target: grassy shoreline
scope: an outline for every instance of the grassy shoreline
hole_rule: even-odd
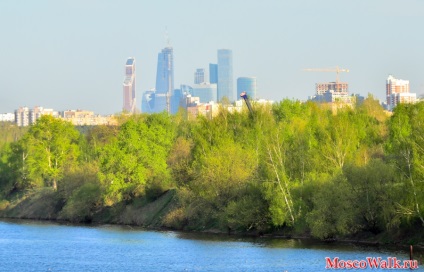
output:
[[[5,207],[0,208],[0,220],[24,220],[54,222],[61,224],[92,226],[110,225],[135,227],[148,230],[163,231],[175,231],[187,233],[202,233],[216,235],[230,236],[270,238],[271,239],[298,239],[311,241],[318,243],[348,244],[373,247],[392,247],[400,249],[408,248],[412,244],[416,250],[424,251],[424,244],[423,235],[419,231],[420,226],[414,231],[415,235],[407,237],[411,230],[406,230],[400,231],[396,234],[385,232],[375,235],[368,233],[358,233],[354,235],[342,237],[341,236],[330,240],[323,240],[314,238],[308,233],[299,234],[287,228],[271,230],[265,233],[254,231],[230,231],[214,227],[207,227],[202,229],[176,228],[170,228],[164,224],[163,219],[176,205],[176,190],[169,190],[154,201],[149,201],[144,198],[137,199],[129,203],[120,203],[112,207],[106,207],[99,210],[90,218],[85,218],[82,220],[71,220],[63,216],[61,212],[64,205],[54,192],[49,190],[42,190],[25,194],[15,198]]]

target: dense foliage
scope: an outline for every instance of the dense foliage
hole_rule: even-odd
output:
[[[201,117],[188,121],[183,115],[169,116],[165,113],[148,115],[122,116],[119,127],[93,127],[81,133],[66,122],[49,117],[43,117],[26,132],[16,133],[17,129],[11,125],[0,127],[3,138],[0,154],[0,200],[7,201],[20,192],[48,187],[53,188],[63,204],[61,218],[74,221],[87,221],[102,209],[123,203],[127,204],[141,198],[153,201],[171,188],[177,191],[174,206],[163,218],[163,226],[181,229],[211,229],[264,232],[288,230],[292,233],[310,234],[323,239],[366,232],[376,234],[393,231],[410,226],[424,226],[424,102],[413,105],[399,105],[391,116],[384,112],[377,100],[370,96],[354,109],[340,108],[335,111],[323,105],[284,100],[271,106],[254,105],[254,114],[222,112],[212,119]]]

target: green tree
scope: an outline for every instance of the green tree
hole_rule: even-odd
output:
[[[41,181],[42,185],[51,186],[57,191],[57,181],[63,178],[66,169],[72,167],[77,161],[79,153],[78,147],[79,133],[71,123],[46,115],[37,120],[35,125],[31,126],[29,130],[23,137],[13,148],[15,162],[19,167],[23,179],[27,178],[32,181]]]
[[[320,182],[316,183],[315,191],[313,197],[312,196],[313,207],[312,211],[307,214],[306,220],[309,225],[311,232],[313,236],[322,239],[330,239],[334,238],[338,235],[344,235],[354,233],[357,229],[355,224],[356,213],[355,208],[352,204],[352,194],[350,190],[350,187],[345,178],[341,175],[336,176],[328,181]]]
[[[355,208],[357,213],[357,217],[354,222],[358,228],[375,233],[392,229],[399,226],[399,217],[396,211],[396,203],[402,193],[396,181],[395,170],[394,165],[385,162],[380,159],[372,159],[366,166],[355,166],[351,164],[345,166],[343,170],[345,176],[351,188],[351,192],[353,196],[352,200],[352,204]]]
[[[117,138],[114,139],[102,149],[99,160],[100,164],[100,169],[99,178],[104,185],[106,190],[105,201],[108,206],[123,200],[130,200],[131,198],[144,195],[150,188],[154,195],[162,193],[170,184],[170,172],[166,160],[171,149],[175,135],[175,128],[169,116],[165,113],[146,116],[135,116],[124,123],[120,128]]]
[[[403,201],[398,203],[399,211],[407,217],[411,217],[418,218],[424,226],[424,213],[423,215],[424,206],[424,140],[423,136],[424,132],[424,102],[413,105],[401,104],[395,108],[394,113],[389,122],[389,140],[387,143],[386,148],[400,173],[400,180],[405,181],[405,196]]]

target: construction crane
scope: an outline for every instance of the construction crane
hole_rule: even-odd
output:
[[[240,97],[242,97],[244,99],[247,106],[249,110],[250,114],[254,115],[253,114],[253,110],[249,99],[246,92],[242,92],[240,95]]]
[[[340,68],[337,66],[334,68],[308,68],[304,69],[304,71],[311,72],[336,72],[336,86],[338,92],[339,90],[339,73],[344,72],[348,73],[349,71],[349,69],[346,69]]]

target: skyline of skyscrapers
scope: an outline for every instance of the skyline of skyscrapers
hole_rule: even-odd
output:
[[[194,73],[194,83],[192,87],[188,85],[181,85],[181,89],[174,89],[174,65],[173,48],[168,45],[158,54],[158,58],[156,80],[156,88],[143,93],[142,100],[142,111],[148,113],[167,111],[171,113],[176,113],[181,105],[186,96],[199,97],[199,103],[219,102],[223,97],[227,97],[230,104],[240,98],[234,96],[233,62],[232,57],[232,50],[228,49],[221,49],[217,50],[217,64],[209,63],[209,73],[203,68],[197,68]],[[242,87],[249,95],[252,99],[256,99],[256,78],[252,77],[242,77],[241,80]]]
[[[230,103],[235,101],[234,97],[233,84],[233,67],[232,50],[228,49],[219,49],[217,54],[218,58],[218,74],[217,99],[219,103],[223,97],[227,97]]]
[[[136,109],[136,73],[135,60],[133,57],[129,57],[126,62],[125,69],[125,76],[123,84],[123,111],[130,112],[134,113]]]
[[[257,90],[257,82],[256,77],[239,77],[237,80],[237,99],[239,99],[240,95],[242,92],[246,92],[249,98],[253,100],[256,100]]]

